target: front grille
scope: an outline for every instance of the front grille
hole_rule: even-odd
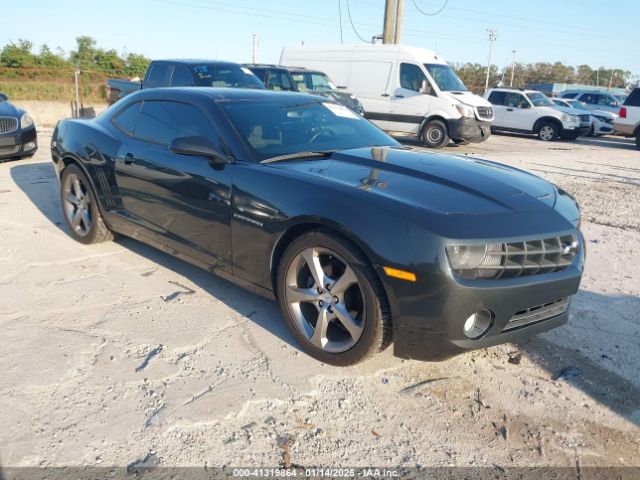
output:
[[[0,155],[12,155],[18,152],[21,146],[17,145],[12,145],[14,146],[0,146]]]
[[[14,117],[0,116],[0,133],[9,133],[14,131],[18,129],[18,119]]]
[[[579,115],[580,123],[583,124],[590,124],[590,115]]]
[[[513,330],[528,325],[552,318],[566,312],[569,306],[569,298],[562,298],[554,301],[522,310],[516,313],[503,328],[503,332]]]
[[[567,235],[542,239],[489,245],[485,258],[482,263],[477,269],[476,277],[481,278],[519,277],[560,271],[565,269],[571,265],[579,250],[579,243],[575,234]]]
[[[489,119],[493,118],[494,115],[492,107],[485,107],[479,106],[481,107],[476,107],[477,111],[477,113],[480,118]]]

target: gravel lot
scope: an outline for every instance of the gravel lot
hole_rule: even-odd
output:
[[[40,131],[40,152],[32,159],[0,164],[0,425],[0,464],[7,466],[132,465],[143,460],[149,465],[186,466],[276,466],[288,463],[301,466],[572,466],[640,466],[640,154],[630,140],[613,137],[546,144],[523,136],[494,136],[483,144],[448,147],[446,152],[492,159],[539,174],[572,193],[580,201],[588,250],[585,276],[568,325],[522,343],[505,345],[464,355],[442,363],[404,361],[393,357],[391,349],[363,364],[345,370],[320,364],[301,352],[283,322],[276,305],[129,238],[89,247],[74,242],[65,232],[58,197],[58,186],[48,152],[51,130]]]

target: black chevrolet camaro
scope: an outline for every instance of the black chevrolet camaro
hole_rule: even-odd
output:
[[[324,362],[340,365],[353,364],[393,343],[396,356],[437,361],[462,352],[532,335],[566,323],[571,296],[578,291],[584,258],[578,206],[569,194],[532,174],[484,160],[410,151],[349,109],[326,99],[301,94],[227,89],[177,88],[144,90],[124,98],[94,120],[61,120],[52,137],[52,157],[60,177],[62,209],[72,237],[85,244],[109,240],[116,233],[134,237],[266,296],[275,297],[294,336],[309,354]]]

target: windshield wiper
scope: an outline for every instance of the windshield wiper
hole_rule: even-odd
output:
[[[304,159],[327,158],[331,156],[335,151],[333,150],[327,150],[325,151],[305,151],[282,155],[269,158],[260,161],[261,164],[266,164],[283,161]]]

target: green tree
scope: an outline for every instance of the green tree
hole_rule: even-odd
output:
[[[76,38],[77,46],[77,50],[72,51],[70,54],[70,60],[73,65],[82,69],[88,69],[86,70],[94,69],[96,64],[96,58],[98,51],[96,48],[96,42],[92,37],[86,36],[81,36]]]
[[[0,53],[0,66],[11,68],[26,68],[35,66],[36,62],[36,58],[32,51],[33,47],[32,42],[20,38],[17,43],[11,42],[4,47]]]
[[[56,54],[49,48],[47,44],[43,44],[38,55],[36,57],[36,62],[37,66],[52,68],[57,68],[67,66],[67,62],[61,54]]]
[[[149,65],[150,61],[151,60],[140,54],[128,53],[126,60],[126,64],[125,75],[132,77],[143,77]]]

